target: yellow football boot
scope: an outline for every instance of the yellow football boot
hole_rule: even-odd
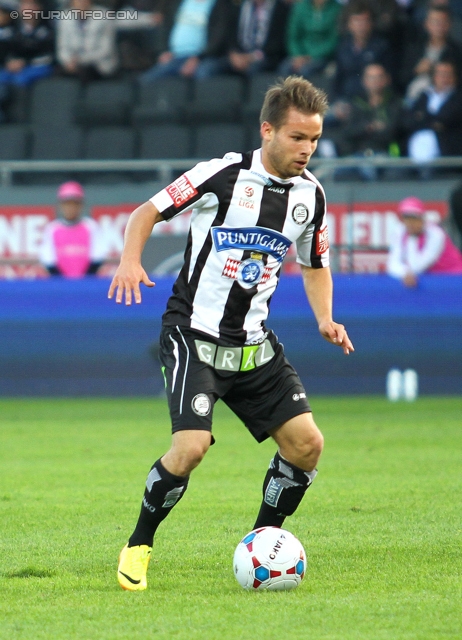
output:
[[[119,557],[118,574],[118,580],[120,585],[123,589],[132,591],[145,590],[147,587],[147,580],[146,576],[152,550],[150,546],[144,545],[129,547],[126,545],[122,550]]]

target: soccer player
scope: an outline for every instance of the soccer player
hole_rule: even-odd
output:
[[[139,520],[119,558],[118,581],[125,590],[143,590],[147,587],[146,575],[156,529],[187,490],[190,474],[201,461],[214,439],[211,434],[213,406],[220,397],[241,420],[258,443],[271,436],[278,448],[263,482],[263,499],[254,527],[282,525],[286,517],[294,513],[317,473],[316,466],[323,447],[323,436],[315,423],[302,383],[287,359],[275,334],[265,327],[270,299],[277,285],[283,259],[291,244],[295,241],[306,293],[322,336],[348,353],[354,349],[343,325],[332,321],[332,280],[329,266],[325,195],[319,182],[305,169],[322,133],[323,117],[328,106],[326,94],[301,77],[292,76],[268,89],[260,115],[262,148],[248,153],[228,153],[222,158],[200,163],[132,212],[126,228],[124,251],[107,295],[122,304],[141,303],[140,283],[154,287],[140,263],[141,252],[154,225],[192,208],[192,216],[184,263],[164,313],[160,345],[160,358],[165,379],[173,432],[171,449],[155,462],[148,475]]]

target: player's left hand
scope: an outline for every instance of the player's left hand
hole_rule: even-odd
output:
[[[341,347],[345,355],[349,355],[350,351],[354,352],[353,344],[349,338],[344,326],[333,321],[329,321],[327,322],[321,322],[319,326],[319,330],[322,336],[329,342]]]

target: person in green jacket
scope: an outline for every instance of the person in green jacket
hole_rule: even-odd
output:
[[[328,63],[333,59],[337,45],[339,30],[339,14],[341,10],[341,6],[337,0],[301,0],[293,5],[289,18],[286,40],[286,44],[289,55],[281,64],[278,71],[284,76],[292,74],[300,75],[308,79],[314,74],[323,70]]]

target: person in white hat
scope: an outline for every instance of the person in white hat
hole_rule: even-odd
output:
[[[412,196],[406,198],[399,203],[398,210],[401,221],[396,230],[396,234],[391,243],[387,264],[387,273],[393,277],[401,279],[404,285],[410,287],[416,286],[418,276],[424,272],[433,273],[462,273],[462,255],[445,232],[439,225],[428,222],[425,218],[425,204],[419,199]]]
[[[71,278],[79,278],[97,273],[105,257],[105,252],[99,227],[95,221],[90,218],[83,216],[84,208],[84,188],[77,182],[69,181],[61,185],[57,192],[59,207],[59,217],[46,226],[40,252],[40,261],[50,275],[56,275]]]

